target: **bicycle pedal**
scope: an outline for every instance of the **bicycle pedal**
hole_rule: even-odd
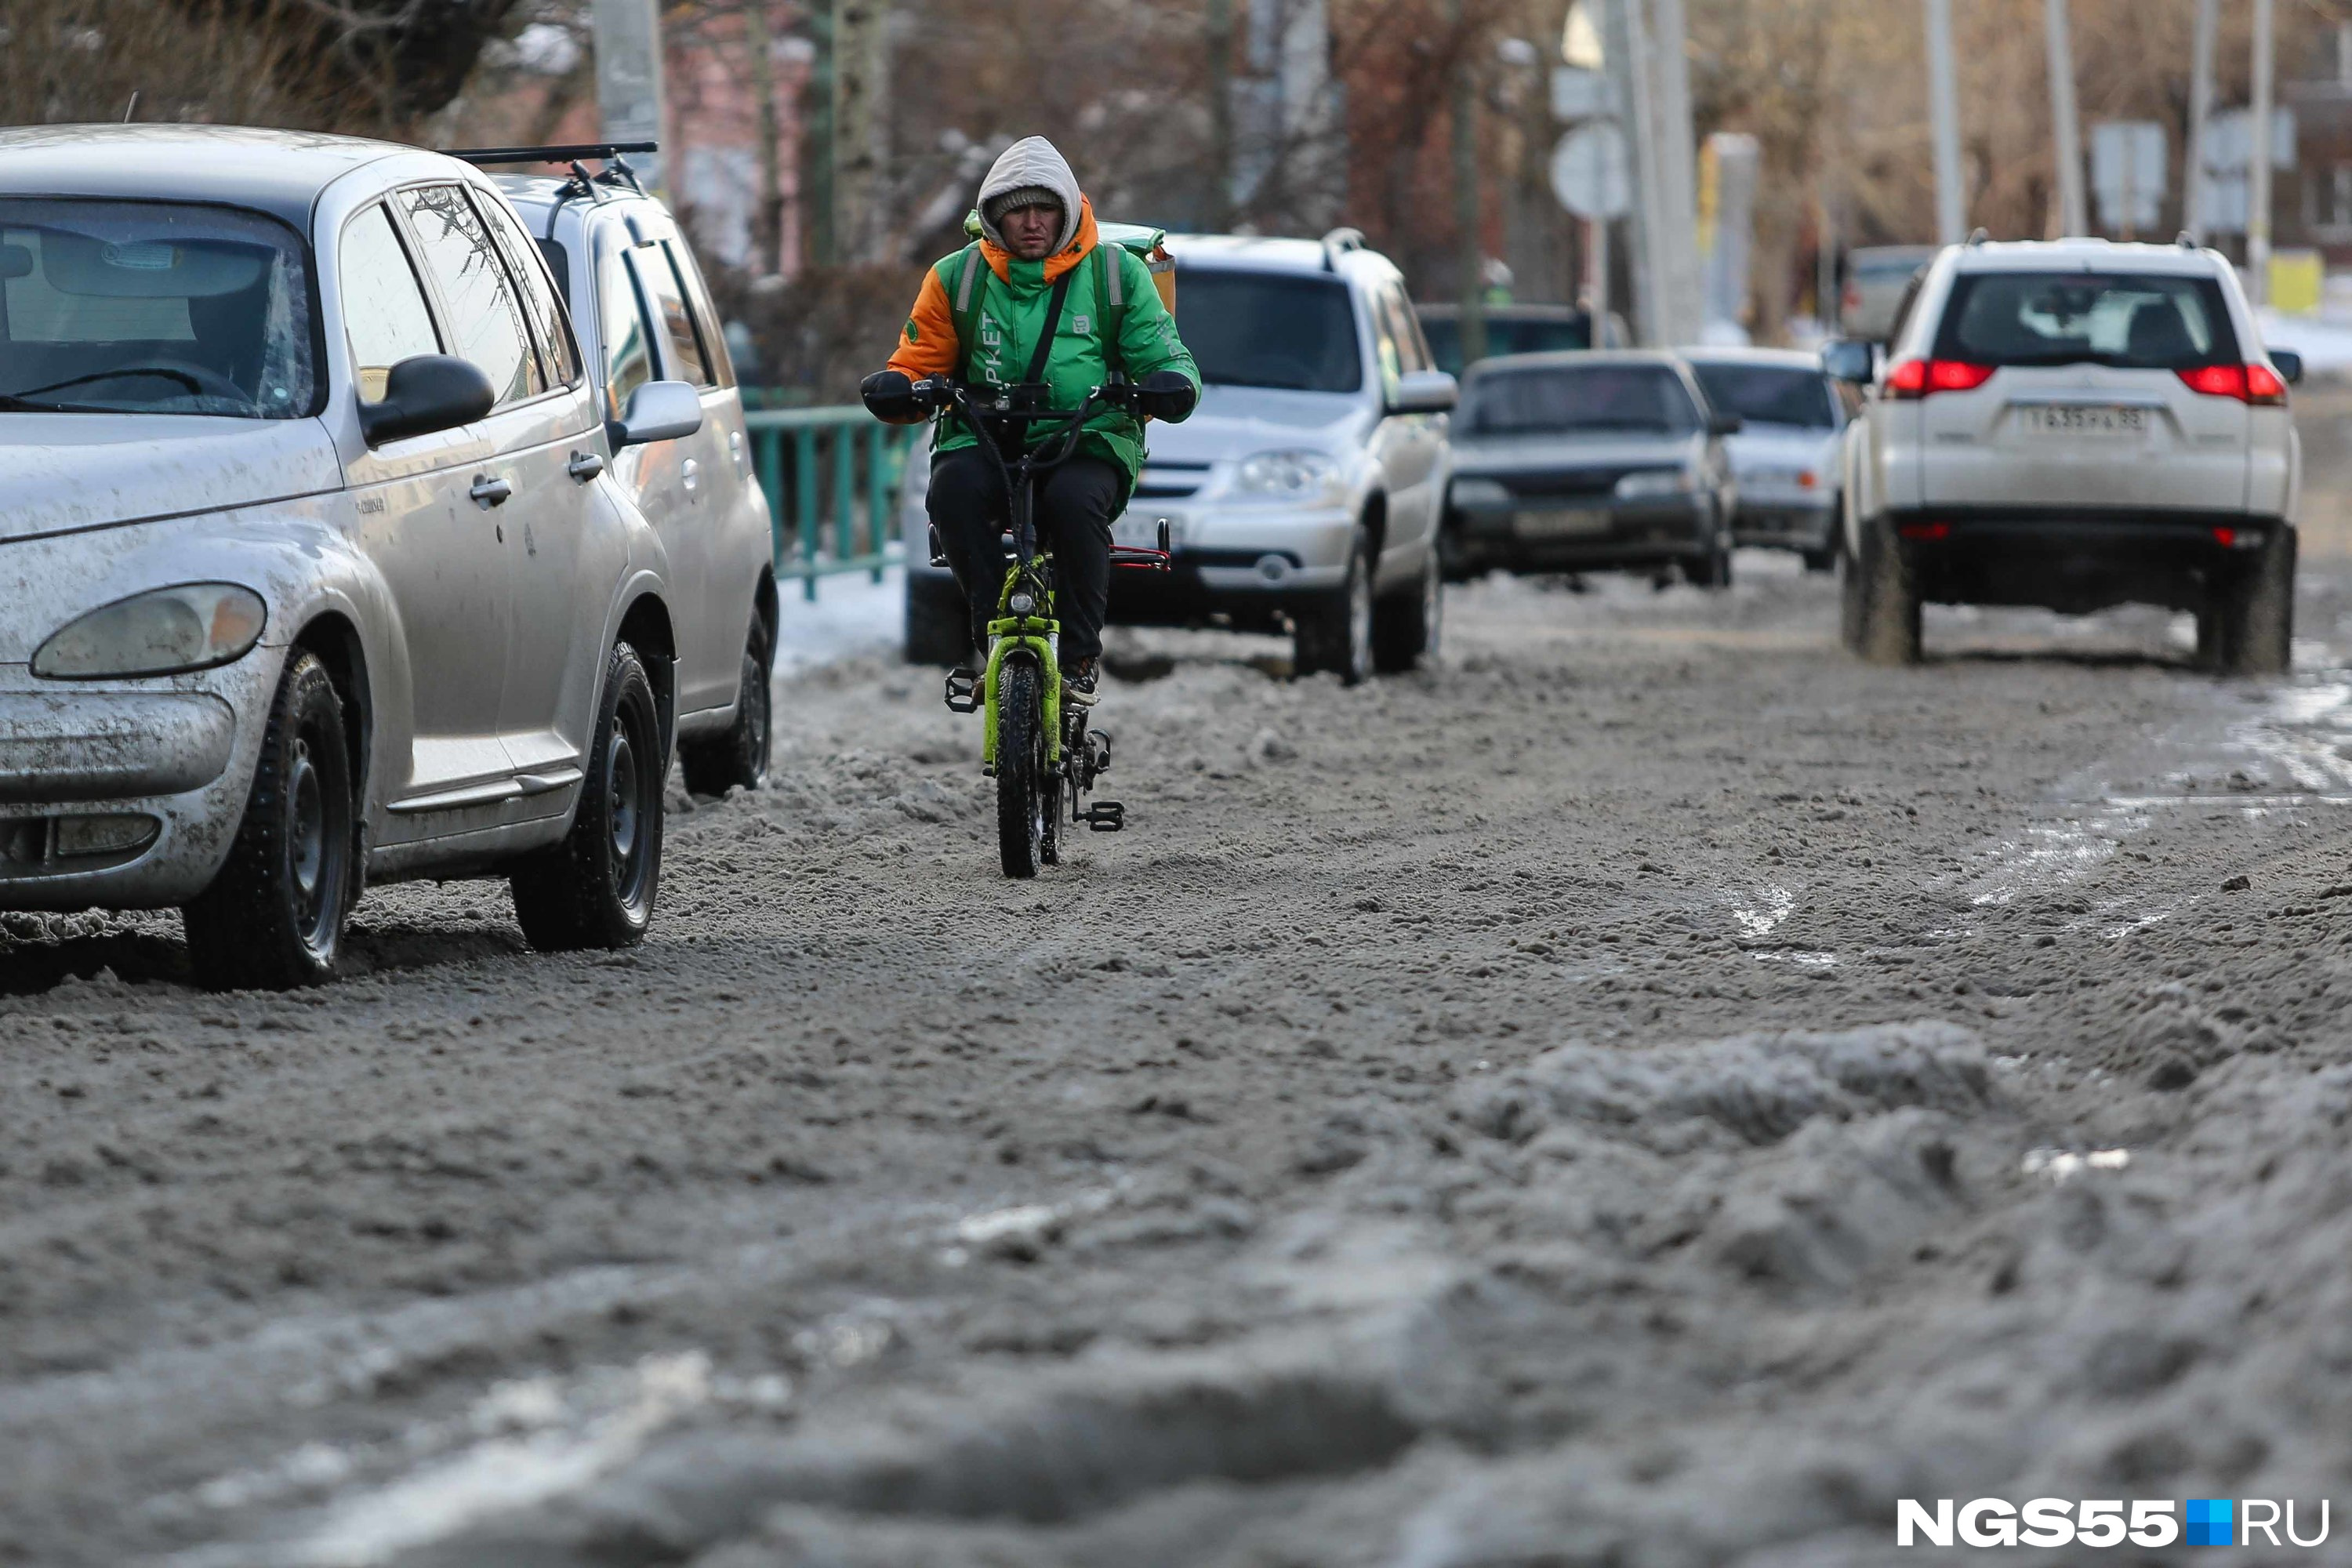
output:
[[[950,671],[945,679],[945,704],[950,710],[960,713],[976,712],[983,704],[983,678],[979,671],[959,668]]]
[[[1079,820],[1085,822],[1093,832],[1108,833],[1122,831],[1124,825],[1124,808],[1121,803],[1111,801],[1101,801],[1094,804],[1079,816]]]

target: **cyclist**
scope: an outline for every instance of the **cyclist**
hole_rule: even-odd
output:
[[[1040,543],[1053,552],[1065,700],[1089,706],[1095,700],[1114,522],[1129,500],[1145,452],[1141,416],[1181,421],[1199,398],[1200,377],[1143,260],[1118,245],[1099,245],[1094,215],[1066,161],[1045,138],[1032,135],[1007,148],[982,182],[976,216],[981,238],[930,268],[887,369],[866,378],[861,388],[868,410],[890,423],[915,423],[929,412],[914,382],[947,376],[984,387],[1044,383],[1050,409],[1073,411],[1116,370],[1137,386],[1132,407],[1111,405],[1087,421],[1076,455],[1040,482],[1035,510]],[[947,420],[937,434],[927,507],[971,614],[975,644],[983,647],[1005,565],[1000,541],[1007,509],[1000,477],[962,420]]]

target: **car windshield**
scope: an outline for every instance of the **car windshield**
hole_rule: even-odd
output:
[[[1836,418],[1827,381],[1820,373],[1807,369],[1720,363],[1700,363],[1692,367],[1711,405],[1717,411],[1739,416],[1745,423],[1824,429],[1835,427]]]
[[[1178,331],[1206,384],[1332,393],[1352,393],[1361,388],[1363,372],[1355,318],[1346,283],[1335,279],[1181,268],[1176,310]]]
[[[311,292],[305,246],[287,226],[257,215],[194,204],[0,198],[0,412],[161,413],[281,419],[308,416],[317,410]]]
[[[1996,272],[1960,276],[1945,310],[1934,356],[1994,366],[2042,366],[2092,363],[2125,368],[2173,370],[2238,362],[2238,347],[2219,283],[2212,278],[2159,274]]]
[[[1498,319],[1489,316],[1486,321],[1487,356],[1583,350],[1591,348],[1590,322],[1588,319]],[[1459,318],[1449,316],[1423,317],[1423,328],[1437,367],[1457,375],[1463,368]]]
[[[1468,398],[1467,423],[1473,434],[1490,436],[1546,434],[1567,436],[1649,435],[1681,437],[1698,429],[1697,412],[1681,380],[1670,371],[1654,365],[1614,365],[1516,370],[1486,374],[1474,381]]]

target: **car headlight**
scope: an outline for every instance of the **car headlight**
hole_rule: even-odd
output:
[[[242,658],[258,640],[266,625],[266,606],[258,595],[235,584],[206,583],[178,585],[139,594],[88,612],[50,636],[32,656],[32,674],[52,679],[80,679],[155,675],[205,668]]]
[[[1297,449],[1260,453],[1243,461],[1236,472],[1232,491],[1237,495],[1290,501],[1339,499],[1344,485],[1339,465],[1328,455],[1315,450]]]
[[[1667,497],[1687,493],[1695,489],[1694,479],[1686,468],[1637,471],[1624,475],[1616,484],[1614,493],[1620,499],[1627,500]]]
[[[1497,479],[1473,477],[1455,479],[1451,487],[1451,498],[1454,505],[1482,507],[1509,505],[1513,499],[1509,489]]]

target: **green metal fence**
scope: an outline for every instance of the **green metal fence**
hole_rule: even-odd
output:
[[[898,559],[894,505],[901,469],[917,427],[882,425],[858,405],[747,410],[746,417],[759,478],[770,506],[774,567],[779,583],[799,577],[806,598],[814,600],[818,577],[866,570],[879,582],[884,566]]]

